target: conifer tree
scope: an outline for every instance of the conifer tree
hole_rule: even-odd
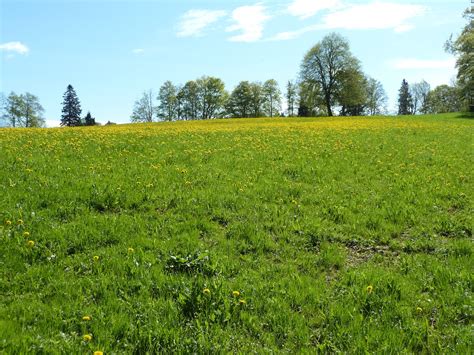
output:
[[[398,102],[399,104],[398,115],[410,115],[412,112],[413,100],[410,91],[408,82],[404,79],[403,78],[402,84],[399,90],[399,97]]]
[[[72,85],[68,85],[67,89],[64,95],[61,123],[61,126],[69,126],[67,127],[76,126],[81,126],[81,114],[82,112],[80,102],[74,89]]]
[[[94,126],[96,124],[95,121],[95,117],[94,119],[89,111],[86,116],[84,118],[84,124],[87,126]]]

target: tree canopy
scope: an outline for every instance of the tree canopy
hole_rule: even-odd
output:
[[[332,116],[334,112],[334,106],[339,105],[359,103],[360,98],[354,99],[347,94],[350,92],[349,86],[354,84],[351,79],[356,78],[358,79],[363,77],[360,67],[359,61],[351,54],[348,41],[336,33],[332,33],[324,37],[322,41],[318,43],[308,51],[304,58],[301,66],[300,77],[302,81],[308,83],[310,87],[318,87],[313,89],[314,92],[318,92],[325,106],[328,116]]]

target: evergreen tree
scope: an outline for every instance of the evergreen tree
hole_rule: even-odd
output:
[[[295,112],[297,97],[297,85],[292,82],[293,81],[288,81],[287,86],[286,98],[287,102],[288,108],[287,107],[288,116],[291,117],[295,116]]]
[[[95,118],[92,117],[90,112],[88,112],[84,119],[84,124],[87,126],[93,126],[97,123],[95,123]]]
[[[402,84],[399,90],[399,97],[398,102],[399,104],[398,115],[409,115],[412,113],[413,101],[412,97],[410,93],[410,90],[408,82],[404,79],[403,78]]]
[[[68,85],[67,89],[64,95],[61,123],[61,126],[81,126],[81,114],[82,112],[80,102],[74,89],[72,85]]]

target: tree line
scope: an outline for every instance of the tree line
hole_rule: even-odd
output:
[[[24,94],[17,95],[15,92],[11,92],[7,97],[0,93],[0,109],[1,113],[0,117],[9,127],[23,127],[27,128],[38,127],[45,127],[45,120],[43,116],[44,110],[39,101],[38,97],[28,92]],[[97,125],[95,119],[89,111],[84,117],[80,117],[82,112],[80,101],[72,85],[68,85],[67,89],[63,96],[63,104],[60,126],[92,126]]]
[[[398,107],[398,115],[428,114],[467,111],[474,112],[474,63],[473,59],[474,47],[474,6],[464,11],[464,17],[469,21],[455,41],[452,37],[445,43],[445,50],[457,56],[456,66],[458,70],[457,74],[456,81],[453,85],[441,85],[432,90],[430,89],[430,85],[425,81],[410,86],[404,78],[399,90]]]
[[[306,53],[302,61],[297,80],[287,82],[283,95],[278,84],[273,78],[262,83],[258,82],[242,81],[229,93],[225,88],[224,82],[220,78],[205,76],[178,86],[167,80],[161,87],[157,95],[151,90],[147,91],[135,102],[131,118],[131,122],[152,122],[156,120],[187,120],[219,118],[297,116],[303,117],[340,115],[345,116],[374,115],[382,115],[387,113],[387,96],[381,82],[363,73],[360,62],[351,52],[348,41],[334,32],[326,36]],[[472,60],[474,49],[474,8],[470,8],[465,11],[464,16],[468,22],[456,39],[450,38],[445,45],[445,49],[456,56],[457,79],[454,85],[442,85],[432,89],[425,80],[411,85],[404,79],[399,90],[398,101],[398,115],[406,115],[468,111],[474,112],[474,64]],[[11,127],[42,127],[46,124],[43,116],[44,110],[37,96],[30,93],[18,94],[12,92],[7,96],[0,94],[0,118]],[[64,93],[61,126],[97,125],[90,112],[83,118],[80,101],[73,87],[69,85]],[[282,112],[283,96],[287,105],[286,111]]]
[[[337,109],[340,115],[374,115],[386,113],[387,96],[380,82],[367,76],[361,71],[360,63],[350,52],[348,42],[337,34],[330,34],[308,52],[303,61],[299,81],[288,81],[284,95],[287,103],[286,112],[282,112],[282,103],[283,95],[276,80],[270,79],[263,83],[246,81],[241,81],[230,93],[226,91],[224,83],[220,78],[206,76],[187,82],[183,85],[176,85],[168,80],[161,86],[157,95],[151,90],[144,92],[140,98],[135,101],[131,122],[151,122],[155,120],[189,120],[219,118],[232,118],[292,116],[332,116]]]

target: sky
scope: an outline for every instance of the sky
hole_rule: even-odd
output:
[[[404,78],[410,83],[426,80],[432,87],[453,82],[456,74],[454,57],[444,51],[444,44],[451,34],[457,35],[465,24],[462,13],[470,4],[470,0],[260,0],[188,0],[0,0],[0,91],[6,94],[12,91],[19,93],[29,92],[39,97],[48,126],[59,125],[62,97],[68,84],[73,85],[81,102],[84,116],[89,110],[98,122],[129,123],[134,102],[146,90],[151,89],[156,93],[166,79],[180,85],[204,75],[220,77],[230,92],[241,80],[262,81],[272,78],[277,80],[283,93],[288,80],[297,80],[301,62],[306,52],[327,34],[337,32],[349,41],[352,54],[360,60],[365,73],[381,82],[389,97],[389,110],[395,110],[399,86]]]

